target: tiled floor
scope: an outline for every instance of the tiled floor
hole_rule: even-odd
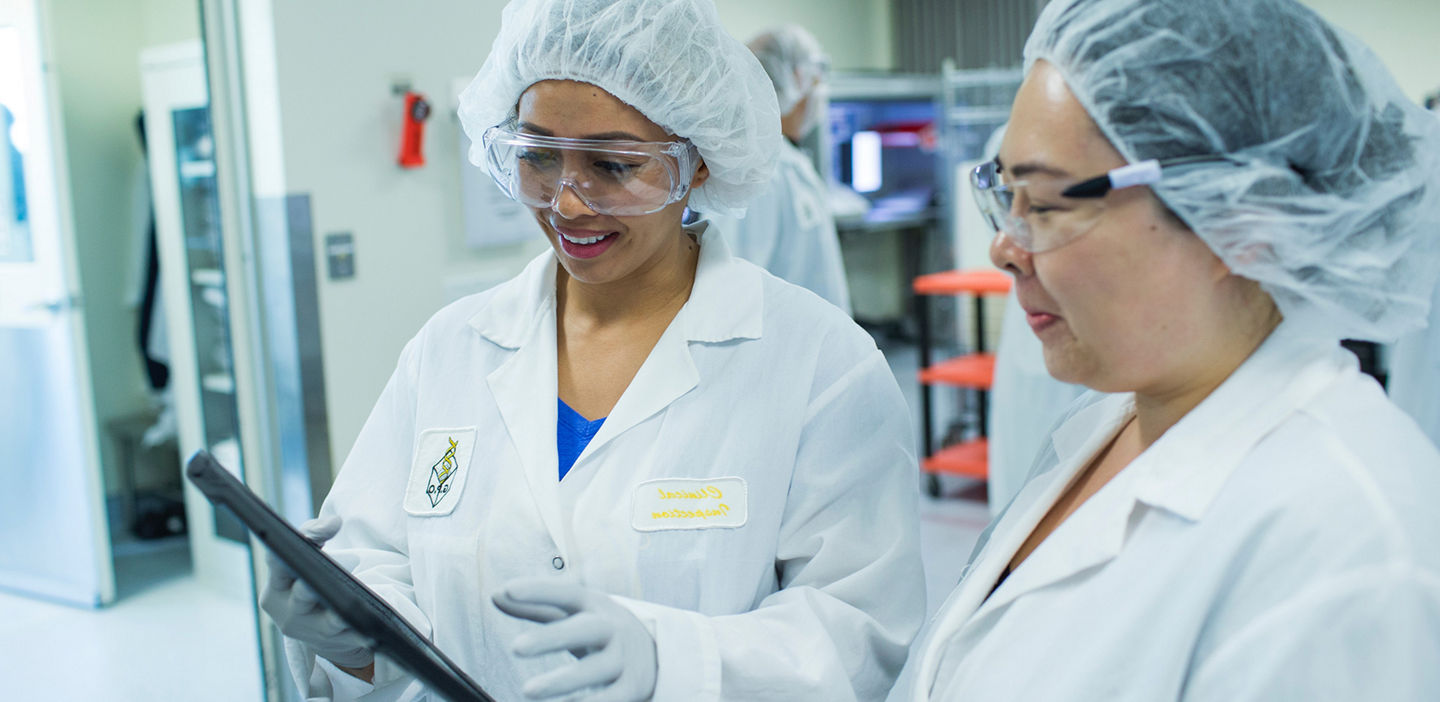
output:
[[[183,539],[116,558],[118,602],[103,610],[86,610],[0,593],[0,696],[6,700],[70,702],[187,702],[191,701],[256,702],[262,699],[258,651],[253,650],[255,614],[247,604],[210,591],[191,576],[189,553]]]
[[[190,575],[189,554],[183,539],[124,546],[116,562],[120,599],[111,607],[97,611],[39,602],[0,592],[0,700],[60,702],[257,702],[262,699],[258,652],[253,650],[255,617],[253,608],[207,589]],[[935,610],[954,586],[977,536],[989,519],[981,484],[947,480],[943,485],[947,498],[921,500],[921,537],[930,612]],[[914,388],[914,348],[895,347],[886,350],[915,418],[919,416],[918,392]]]
[[[963,498],[947,497],[937,499],[923,498],[921,508],[921,550],[926,574],[927,590],[927,617],[935,612],[958,582],[960,574],[981,531],[989,524],[989,514],[985,503]]]

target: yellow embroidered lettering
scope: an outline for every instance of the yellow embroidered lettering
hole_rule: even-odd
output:
[[[728,505],[722,504],[713,509],[691,510],[669,510],[661,512],[651,512],[650,517],[657,520],[666,519],[704,519],[724,517],[729,515],[730,509]]]
[[[722,499],[724,495],[723,491],[715,486],[708,486],[700,490],[684,490],[668,491],[657,487],[658,499],[665,500],[691,500],[714,499]]]
[[[746,490],[743,481],[737,478],[712,478],[707,480],[679,479],[663,479],[639,486],[635,493],[635,502],[632,513],[632,524],[637,531],[684,529],[739,528],[747,521]]]

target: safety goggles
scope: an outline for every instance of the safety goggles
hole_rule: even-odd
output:
[[[1077,181],[1043,176],[1003,183],[1003,169],[995,159],[979,165],[970,173],[970,182],[980,211],[995,232],[1031,254],[1049,251],[1074,241],[1095,227],[1104,211],[1104,198],[1110,191],[1161,182],[1166,169],[1192,164],[1229,160],[1218,156],[1191,156],[1169,159],[1152,159],[1114,169],[1096,177]]]
[[[563,189],[567,187],[592,211],[606,215],[633,216],[656,212],[684,197],[700,161],[698,150],[688,141],[659,142],[573,139],[520,133],[508,124],[488,129],[482,138],[489,172],[496,183],[507,196],[530,207],[546,209],[557,205]]]

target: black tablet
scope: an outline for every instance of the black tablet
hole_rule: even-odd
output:
[[[213,505],[228,509],[322,598],[336,612],[359,632],[373,642],[372,648],[417,676],[431,691],[452,702],[496,702],[486,692],[396,611],[281,517],[205,450],[200,450],[189,460],[186,472],[189,478]]]

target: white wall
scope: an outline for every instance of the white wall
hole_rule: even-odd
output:
[[[761,31],[782,23],[800,24],[812,32],[830,56],[833,69],[841,70],[890,69],[894,66],[891,45],[891,13],[887,0],[717,0],[717,7],[723,24],[731,34],[744,41]]]
[[[540,236],[526,244],[477,253],[463,246],[459,183],[458,122],[454,115],[452,82],[479,70],[497,30],[503,0],[449,0],[425,3],[423,12],[408,4],[377,0],[313,0],[271,3],[285,193],[310,193],[318,253],[328,232],[352,231],[356,249],[356,278],[333,282],[326,279],[323,260],[316,262],[332,454],[339,467],[391,371],[405,341],[461,287],[484,287],[512,276],[546,244]],[[837,69],[889,66],[889,15],[884,0],[719,0],[721,19],[734,35],[745,37],[780,20],[808,23],[833,56]],[[430,98],[435,110],[425,130],[426,167],[402,171],[395,163],[400,134],[402,101],[390,92],[394,80],[405,79]]]
[[[200,37],[200,0],[119,0],[121,4],[138,4],[142,29],[142,44],[148,47],[179,43],[196,39]],[[118,0],[105,0],[110,3]]]
[[[1387,66],[1408,96],[1418,101],[1440,89],[1440,0],[1370,0],[1363,2],[1348,0],[1301,0],[1324,18],[1355,35],[1365,42]]]
[[[114,449],[104,429],[107,421],[145,407],[147,397],[136,343],[134,298],[138,275],[135,269],[138,214],[135,195],[137,183],[143,181],[140,147],[134,120],[141,104],[137,60],[142,30],[138,15],[123,2],[94,3],[81,0],[51,0],[47,4],[67,154],[81,290],[84,297],[87,341],[108,492],[118,484]]]
[[[453,79],[473,73],[483,61],[495,33],[502,2],[491,0],[428,3],[426,12],[383,0],[317,0],[303,3],[277,2],[272,5],[286,192],[310,194],[317,252],[322,252],[324,235],[339,231],[354,232],[356,275],[352,280],[327,281],[323,259],[316,263],[332,455],[338,468],[393,367],[402,346],[447,299],[444,280],[482,268],[487,259],[464,249],[460,236],[458,128],[449,96]],[[426,167],[407,171],[396,166],[403,102],[390,91],[398,78],[429,97],[436,111],[426,126]],[[492,277],[502,279],[523,264],[525,253],[512,248],[488,254],[503,269]]]

